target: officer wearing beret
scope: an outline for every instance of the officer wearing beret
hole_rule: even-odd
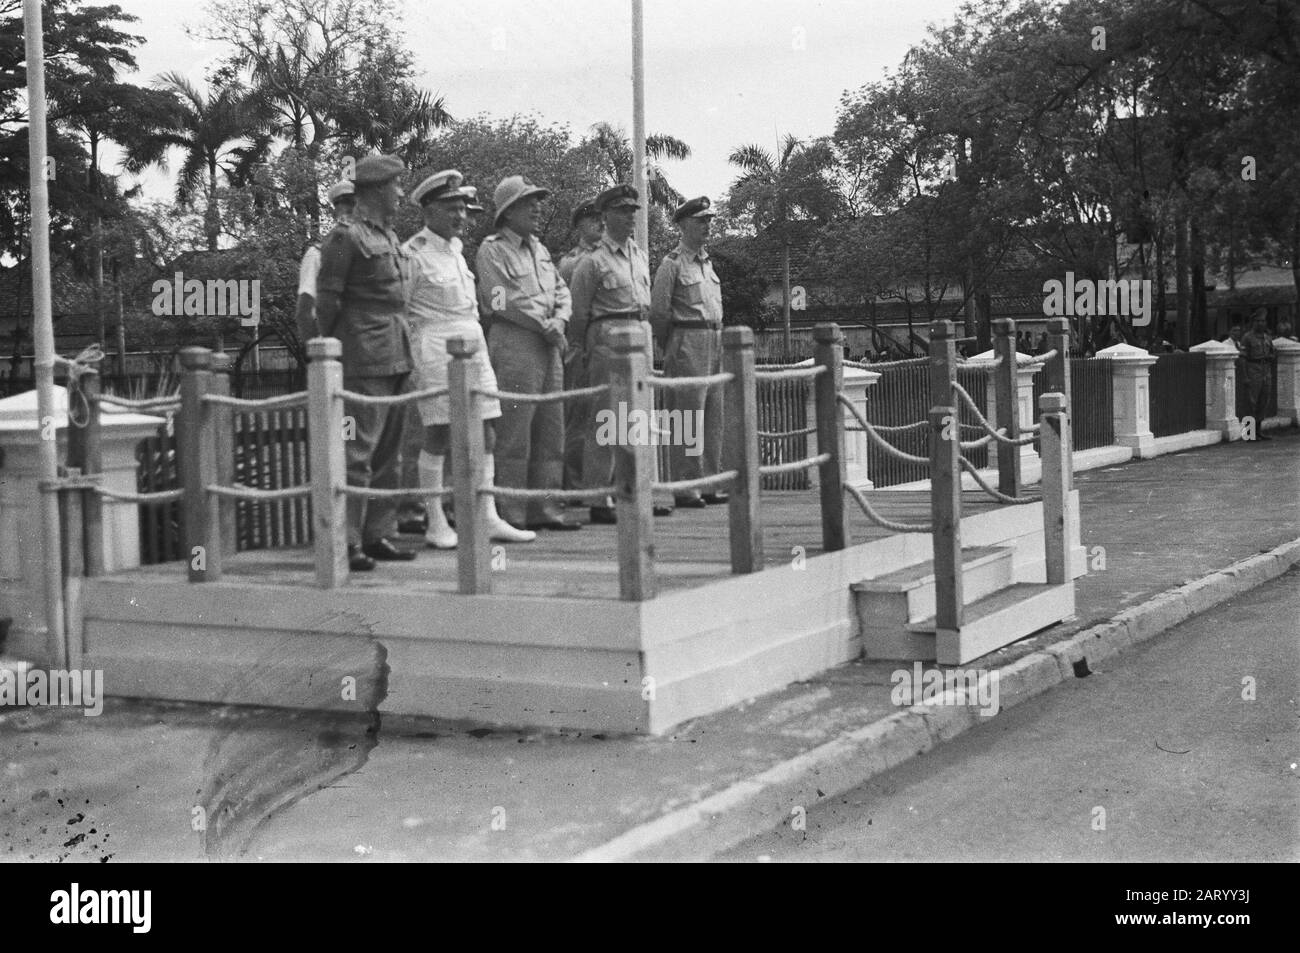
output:
[[[505,178],[494,191],[496,231],[483,241],[476,256],[481,311],[487,323],[489,356],[503,391],[543,395],[563,388],[563,354],[568,342],[564,333],[571,314],[570,295],[538,233],[541,225],[541,201],[551,193],[518,175]],[[563,484],[564,413],[561,403],[528,403],[505,401],[497,428],[496,473],[500,486],[533,489],[561,489]],[[502,501],[502,514],[508,522],[531,529],[572,530],[581,525],[567,518],[556,501],[526,503]]]
[[[406,391],[412,367],[409,333],[405,317],[406,289],[405,256],[391,227],[402,197],[399,179],[405,167],[396,157],[376,155],[357,160],[353,180],[356,205],[351,222],[337,224],[324,241],[317,284],[316,319],[321,335],[341,340],[344,388],[368,396],[394,396]],[[345,444],[348,483],[355,486],[396,489],[399,483],[399,460],[407,408],[345,404],[345,412],[355,420],[355,433]],[[348,497],[348,535],[350,564],[354,570],[373,569],[374,560],[408,560],[415,554],[397,549],[389,539],[396,531],[396,505],[392,499],[367,500]]]
[[[578,263],[595,249],[604,230],[603,218],[596,204],[596,199],[582,201],[574,210],[571,217],[571,226],[578,238],[577,244],[562,257],[559,266],[560,275],[566,283],[571,286],[573,273]]]
[[[317,279],[320,267],[320,252],[321,244],[319,240],[312,242],[307,249],[300,264],[296,318],[300,337],[303,342],[321,335],[316,323],[315,306],[317,287]],[[352,182],[345,179],[334,184],[327,192],[327,197],[333,208],[336,223],[346,224],[350,220],[355,204],[354,186]]]
[[[631,185],[618,185],[602,193],[597,200],[606,231],[594,249],[578,263],[572,279],[573,313],[570,338],[581,343],[586,355],[586,375],[588,386],[607,385],[610,381],[610,366],[613,358],[612,335],[616,329],[648,320],[650,305],[650,281],[647,255],[632,238],[640,195]],[[613,481],[614,459],[612,448],[598,442],[595,412],[602,408],[593,400],[584,429],[584,448],[582,462],[582,487],[591,488],[607,485]],[[591,505],[592,523],[615,523],[613,503],[607,496]],[[666,506],[655,506],[656,515],[665,515],[672,510]]]
[[[498,383],[491,366],[479,318],[475,281],[464,259],[462,241],[468,220],[468,204],[477,197],[477,189],[463,185],[463,176],[458,170],[444,170],[427,177],[412,191],[412,200],[422,208],[425,227],[402,245],[412,264],[408,311],[415,361],[414,387],[419,390],[448,388],[451,358],[446,345],[453,337],[477,340],[479,347],[470,360],[471,388],[496,391]],[[449,398],[445,396],[421,399],[418,404],[426,441],[419,455],[418,472],[420,487],[443,490],[443,474],[449,434]],[[484,480],[491,485],[494,479],[494,420],[502,415],[498,399],[477,395],[477,411],[483,420],[486,455]],[[429,505],[426,543],[433,548],[454,548],[459,542],[440,505]],[[498,516],[495,499],[489,496],[487,529],[491,539],[507,542],[529,542],[536,534],[510,526]]]
[[[603,219],[594,199],[581,202],[575,209],[571,217],[571,225],[578,237],[578,243],[561,259],[559,270],[562,278],[571,286],[573,274],[578,263],[596,248],[604,229]],[[591,412],[588,399],[576,398],[565,402],[565,415],[564,485],[568,490],[581,488],[582,455],[585,431]],[[564,359],[565,390],[585,388],[585,355],[582,343],[570,337],[569,346]]]
[[[707,196],[684,201],[672,216],[682,235],[678,247],[665,257],[657,271],[652,291],[651,320],[655,336],[665,354],[664,375],[671,377],[687,377],[717,374],[721,369],[722,300],[719,280],[705,246],[714,212]],[[696,454],[688,454],[685,439],[678,433],[671,442],[672,480],[681,481],[716,475],[720,469],[723,418],[721,386],[670,391],[671,408],[702,422]],[[675,497],[676,506],[689,508],[727,502],[727,493],[694,491]]]

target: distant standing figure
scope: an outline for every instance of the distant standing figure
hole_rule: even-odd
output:
[[[316,320],[317,281],[321,262],[321,244],[318,239],[308,247],[300,263],[296,317],[300,338],[304,342],[320,335]],[[347,224],[351,219],[355,204],[354,186],[351,181],[343,180],[330,187],[326,195],[333,208],[336,224]]]
[[[1275,350],[1267,329],[1266,319],[1262,313],[1254,318],[1251,331],[1242,337],[1240,345],[1241,359],[1244,364],[1244,378],[1246,391],[1248,416],[1254,417],[1256,440],[1271,439],[1263,435],[1261,427],[1270,392],[1270,366],[1275,358]]]

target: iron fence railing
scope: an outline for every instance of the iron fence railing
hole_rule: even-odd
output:
[[[930,406],[928,361],[922,360],[917,363],[883,368],[878,382],[866,390],[866,418],[869,423],[890,426],[898,426],[928,420]],[[878,488],[929,479],[928,465],[900,460],[879,447],[872,441],[867,442],[868,476]],[[912,455],[928,456],[930,452],[930,436],[928,427],[882,434],[896,448]],[[980,368],[958,368],[958,381],[971,396],[982,414],[988,416],[987,387],[987,371]],[[976,418],[964,402],[959,402],[959,422],[966,425],[961,430],[961,440],[973,440],[983,436],[983,430],[976,428]],[[983,468],[989,465],[989,451],[987,445],[962,451],[975,467]]]
[[[1114,406],[1113,383],[1113,363],[1108,359],[1075,357],[1070,359],[1071,375],[1071,397],[1070,406],[1072,437],[1072,449],[1076,451],[1112,445],[1114,439],[1113,418]],[[1040,397],[1046,392],[1045,374],[1041,371],[1034,378],[1033,402],[1034,412],[1037,418]]]
[[[1160,355],[1149,371],[1149,411],[1151,432],[1157,437],[1165,437],[1205,428],[1206,413],[1205,398],[1206,357],[1204,353],[1196,352],[1184,353],[1176,352]]]
[[[306,408],[295,408],[281,411],[235,413],[233,426],[234,482],[259,489],[279,489],[310,482]],[[311,512],[309,499],[266,501],[235,500],[237,551],[304,545],[311,543]],[[179,502],[140,504],[139,513],[142,564],[149,565],[183,558]],[[177,489],[180,485],[176,460],[177,438],[164,423],[156,435],[139,442],[135,451],[138,465],[137,492],[149,492]]]

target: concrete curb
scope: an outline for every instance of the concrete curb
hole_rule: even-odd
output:
[[[780,818],[792,816],[826,798],[845,793],[875,776],[964,732],[982,719],[972,705],[914,705],[834,739],[700,801],[640,825],[573,859],[578,862],[610,862],[634,860],[705,860],[777,825]],[[1067,679],[1088,674],[1095,665],[1198,614],[1280,576],[1300,562],[1300,538],[1248,558],[1192,582],[1169,589],[1103,623],[1091,627],[997,669],[1000,710],[1011,708]]]

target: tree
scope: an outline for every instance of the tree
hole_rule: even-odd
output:
[[[834,217],[840,207],[840,199],[827,176],[834,163],[834,155],[829,141],[823,139],[804,144],[794,137],[787,135],[777,156],[757,145],[742,146],[732,152],[728,160],[743,171],[729,189],[727,204],[732,213],[751,214],[757,231],[769,233],[781,243],[783,282],[783,347],[788,352],[790,348],[790,247],[789,224],[798,217],[824,221]]]
[[[189,208],[200,191],[206,198],[205,220],[208,251],[216,251],[222,228],[218,192],[219,172],[229,179],[246,179],[253,164],[263,161],[271,145],[267,119],[258,99],[236,84],[203,91],[180,73],[172,72],[159,77],[155,86],[173,95],[175,106],[170,116],[138,140],[128,144],[126,169],[137,174],[152,165],[166,166],[168,150],[179,147],[184,154],[177,180],[176,201],[183,208]]]
[[[690,147],[683,141],[667,134],[647,134],[646,139],[647,158],[646,177],[649,202],[671,212],[684,200],[682,195],[669,183],[660,163],[666,160],[683,160],[691,157]],[[592,126],[590,135],[583,144],[592,146],[598,153],[606,173],[606,184],[611,187],[617,184],[631,182],[634,169],[634,157],[630,140],[623,129],[606,122],[599,122]]]

